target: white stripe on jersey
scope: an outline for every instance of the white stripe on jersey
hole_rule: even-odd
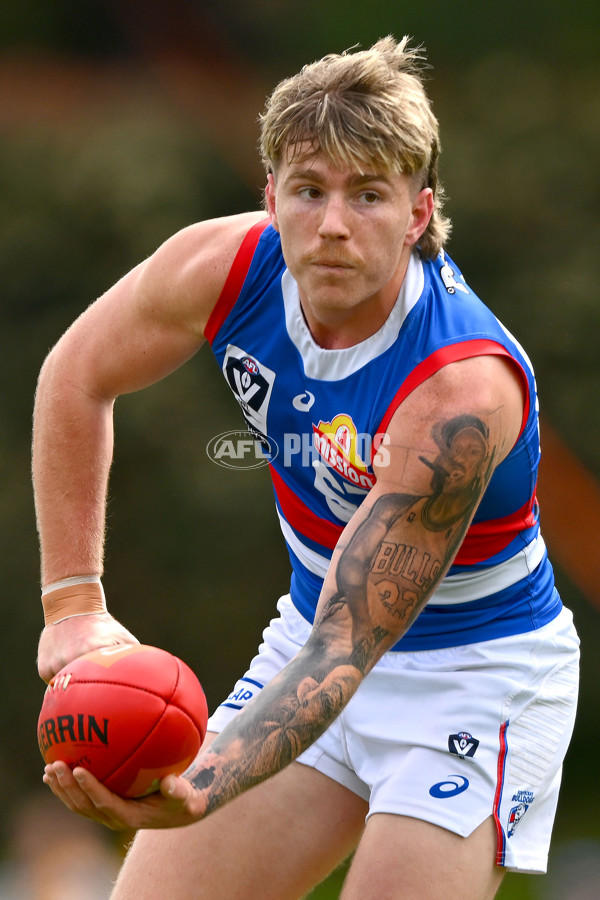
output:
[[[309,571],[324,579],[328,569],[330,561],[329,559],[317,553],[302,543],[298,538],[290,526],[277,510],[280,524],[283,535],[286,542],[294,554]]]
[[[530,575],[542,560],[546,551],[546,547],[542,537],[539,533],[525,548],[501,564],[476,571],[447,576],[429,600],[427,605],[447,605],[464,603],[480,599],[507,588]]]
[[[447,576],[429,600],[427,605],[454,605],[478,600],[505,589],[530,575],[542,560],[547,548],[539,533],[526,547],[501,564],[488,568]],[[280,524],[284,538],[293,553],[309,571],[324,579],[328,569],[330,561],[307,546],[302,542],[284,518],[278,513]]]

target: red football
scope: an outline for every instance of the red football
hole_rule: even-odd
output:
[[[171,773],[181,774],[196,756],[205,734],[208,714],[205,694],[196,676],[186,664],[165,650],[145,645],[130,645],[103,648],[89,653],[66,665],[51,681],[45,693],[38,723],[38,742],[45,763],[62,760],[72,768],[81,766],[89,770],[112,791],[126,797],[139,797],[157,790],[160,779]]]

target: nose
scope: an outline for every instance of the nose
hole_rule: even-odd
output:
[[[322,238],[331,239],[344,239],[348,238],[350,234],[348,224],[348,211],[344,199],[333,195],[329,195],[323,205],[321,219],[319,225],[319,234]]]

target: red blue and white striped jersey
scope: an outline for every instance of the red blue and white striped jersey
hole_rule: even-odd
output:
[[[479,355],[501,355],[512,359],[521,375],[527,401],[521,434],[508,457],[496,468],[450,571],[395,650],[437,649],[533,630],[554,618],[562,607],[540,531],[535,491],[540,452],[536,387],[531,364],[520,345],[467,285],[455,264],[443,253],[436,261],[424,261],[414,252],[396,304],[380,331],[351,348],[330,350],[316,345],[302,315],[297,285],[284,264],[278,233],[265,221],[249,230],[206,328],[206,336],[251,429],[264,436],[271,453],[270,466],[278,515],[292,565],[291,598],[303,617],[312,621],[332,552],[343,529],[374,483],[372,456],[398,405],[422,382],[448,363]]]

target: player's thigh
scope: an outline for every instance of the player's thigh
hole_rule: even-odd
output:
[[[352,852],[362,833],[367,807],[363,799],[314,769],[294,763],[273,778],[242,795],[204,820],[184,828],[138,833],[121,871],[111,900],[258,900],[296,900],[321,881]]]
[[[418,819],[388,814],[375,814],[369,818],[344,886],[341,900],[365,900],[372,897],[381,900],[443,900],[464,896],[474,900],[491,900],[499,889],[504,870],[495,865],[496,833],[492,818],[486,820],[466,839],[445,829]]]

